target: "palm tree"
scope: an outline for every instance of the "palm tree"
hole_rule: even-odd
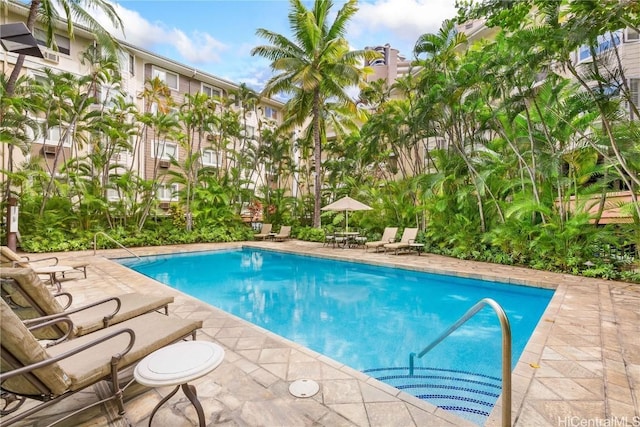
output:
[[[255,47],[252,51],[252,55],[258,55],[271,60],[271,68],[278,73],[268,81],[263,92],[265,96],[281,93],[291,97],[285,106],[285,113],[291,125],[303,125],[310,116],[314,150],[315,169],[313,226],[320,227],[320,212],[322,177],[321,153],[322,147],[322,128],[325,105],[328,100],[345,104],[355,111],[355,104],[345,89],[361,82],[362,70],[356,66],[369,54],[365,50],[350,51],[345,36],[347,23],[357,10],[357,0],[348,0],[337,13],[333,22],[329,22],[329,17],[333,4],[332,0],[315,0],[313,9],[307,9],[301,0],[291,0],[291,8],[288,17],[293,37],[292,41],[282,35],[262,28],[257,30],[257,34],[273,44]]]
[[[90,9],[98,9],[104,12],[116,29],[121,28],[122,23],[111,3],[106,0],[31,0],[26,26],[32,33],[37,19],[43,24],[47,45],[55,47],[55,28],[56,22],[59,18],[58,8],[64,11],[69,38],[73,39],[74,33],[74,23],[86,25],[93,33],[99,45],[114,53],[117,43],[108,32],[94,17]],[[13,96],[15,85],[24,63],[25,55],[19,54],[7,84],[7,96]]]

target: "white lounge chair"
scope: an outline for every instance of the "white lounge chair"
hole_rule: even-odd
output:
[[[393,243],[399,227],[386,227],[380,240],[376,241],[366,242],[365,245],[365,252],[370,248],[374,248],[377,253],[379,248],[383,248],[385,244]]]
[[[84,335],[117,323],[125,321],[151,311],[162,311],[168,315],[168,306],[175,299],[171,296],[157,296],[139,293],[128,293],[93,301],[81,307],[68,308],[72,303],[72,295],[67,292],[53,295],[32,269],[26,268],[1,268],[0,273],[0,282],[2,297],[22,320],[45,316],[60,315],[67,315],[74,324],[74,336]],[[41,329],[34,333],[39,339],[55,339],[66,333],[65,325],[56,325],[49,328]],[[59,296],[64,296],[67,300],[64,306],[55,299]]]
[[[41,321],[34,319],[24,324],[1,298],[0,300],[1,352],[0,377],[3,399],[14,403],[10,408],[3,408],[2,426],[8,426],[83,390],[91,390],[93,385],[105,379],[111,383],[108,394],[102,401],[82,397],[84,409],[94,406],[108,400],[115,400],[119,414],[124,415],[123,392],[125,385],[121,383],[120,372],[162,347],[190,336],[195,337],[197,329],[202,328],[202,321],[170,317],[154,312],[148,313],[107,328],[44,348],[31,332],[44,326],[51,326],[53,321],[67,323],[67,328],[73,329],[73,322],[63,314],[53,320],[50,316]],[[31,403],[22,410],[17,412],[27,399],[42,402],[35,405]],[[11,417],[7,416],[12,413],[16,414]]]
[[[262,225],[260,232],[254,235],[254,238],[257,239],[265,240],[267,238],[271,236],[272,224],[268,223],[266,223]]]
[[[91,263],[87,261],[69,260],[63,260],[62,264],[59,264],[60,260],[55,256],[32,260],[27,256],[21,256],[16,253],[7,246],[0,246],[0,264],[7,267],[35,268],[39,267],[35,263],[47,261],[47,266],[68,267],[68,271],[76,270],[83,273],[85,279],[87,276],[86,268]]]
[[[383,245],[386,253],[388,249],[389,250],[393,250],[396,255],[398,254],[401,249],[406,249],[411,247],[410,245],[415,242],[416,236],[417,238],[418,228],[405,228],[403,232],[402,236],[399,242],[389,243]]]
[[[277,234],[273,235],[273,240],[276,241],[282,241],[286,240],[290,238],[291,230],[291,226],[281,226],[280,230]]]

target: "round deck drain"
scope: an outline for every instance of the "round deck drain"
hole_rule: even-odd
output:
[[[317,382],[313,380],[309,379],[301,379],[297,380],[290,384],[289,390],[292,395],[296,397],[305,398],[311,397],[315,395],[319,390],[319,386]]]

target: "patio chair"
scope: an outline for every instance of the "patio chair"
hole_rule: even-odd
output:
[[[410,248],[412,243],[414,243],[418,232],[418,228],[405,228],[403,232],[402,236],[399,242],[389,243],[383,245],[385,253],[389,250],[393,250],[396,255],[398,254],[400,250]]]
[[[354,237],[350,244],[351,247],[358,248],[366,248],[365,244],[367,243],[367,238],[365,234],[361,230],[361,234]]]
[[[83,399],[84,407],[57,421],[62,421],[72,415],[115,398],[120,415],[124,415],[123,391],[118,374],[151,353],[167,345],[190,336],[195,340],[196,330],[202,327],[202,322],[166,316],[154,312],[143,315],[111,327],[49,347],[43,348],[31,331],[58,322],[66,322],[72,329],[72,322],[64,316],[41,323],[36,318],[25,325],[2,299],[0,306],[2,340],[0,344],[0,380],[2,397],[7,403],[0,413],[0,424],[8,426],[32,415],[103,380],[108,380],[111,384],[109,396],[97,402],[87,402]],[[18,411],[27,399],[41,402]]]
[[[344,234],[345,232],[343,229],[339,228],[334,231],[333,248],[337,247],[342,248],[346,247],[346,245],[348,242],[348,237]]]
[[[164,314],[168,314],[168,306],[175,299],[171,296],[158,296],[136,293],[128,293],[99,300],[78,308],[68,309],[72,302],[72,297],[70,293],[52,294],[32,269],[26,268],[1,268],[0,273],[0,279],[2,299],[6,301],[21,319],[25,320],[38,317],[62,314],[67,315],[72,321],[74,325],[73,335],[80,336],[132,318],[151,311],[164,310]],[[39,330],[34,334],[41,339],[55,339],[67,333],[66,325],[60,324]],[[55,299],[60,296],[64,296],[67,300],[64,306]]]
[[[326,229],[324,229],[324,236],[323,247],[331,245],[335,247],[335,241],[336,237],[334,232],[331,232]]]
[[[273,236],[273,240],[276,241],[282,241],[286,240],[290,238],[291,230],[291,226],[281,226],[280,231],[276,234]]]
[[[381,239],[377,241],[365,242],[365,251],[368,251],[369,248],[373,248],[378,253],[379,248],[383,248],[385,244],[392,243],[395,241],[395,237],[398,231],[398,227],[386,227],[383,232]]]
[[[254,235],[254,238],[257,239],[265,240],[267,238],[271,237],[272,224],[268,223],[266,223],[262,225],[260,232]]]
[[[59,263],[59,258],[55,256],[32,260],[27,256],[21,256],[16,253],[6,246],[0,246],[0,263],[2,266],[21,267],[25,268],[30,267],[35,267],[34,264],[41,262],[48,261],[48,266],[69,267],[69,270],[76,270],[83,273],[85,279],[87,277],[87,267],[91,264],[87,261],[81,261],[63,260],[63,265]]]

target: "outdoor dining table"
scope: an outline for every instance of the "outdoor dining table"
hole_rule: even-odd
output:
[[[352,242],[360,235],[360,233],[355,231],[353,232],[343,231],[339,231],[334,233],[337,238],[341,237],[344,239],[340,242],[337,242],[344,248]]]

